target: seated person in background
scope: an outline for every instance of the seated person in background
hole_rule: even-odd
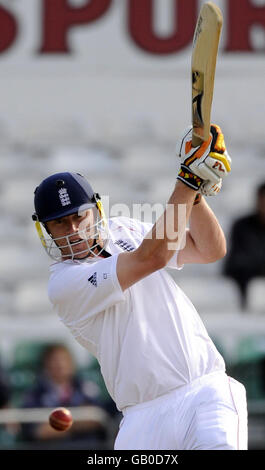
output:
[[[265,276],[265,182],[257,188],[256,197],[256,207],[254,212],[235,221],[232,227],[231,233],[230,246],[224,267],[224,274],[236,280],[240,288],[242,296],[242,307],[245,308],[247,303],[247,289],[248,283],[253,277]]]
[[[24,400],[23,407],[28,408],[36,408],[47,407],[51,408],[62,407],[87,406],[85,405],[99,406],[102,410],[103,406],[97,399],[89,397],[86,391],[85,382],[83,382],[75,376],[75,368],[72,356],[65,345],[57,344],[51,344],[45,349],[42,359],[42,369],[35,385],[32,389],[27,392]],[[22,438],[32,441],[62,440],[71,441],[85,441],[87,449],[91,445],[95,445],[106,440],[106,427],[100,422],[91,420],[75,422],[67,433],[55,431],[49,424],[47,415],[47,423],[38,423],[24,424]]]
[[[19,423],[0,423],[0,448],[6,448],[14,446],[20,429]],[[0,410],[9,408],[10,404],[11,389],[5,371],[0,364]]]

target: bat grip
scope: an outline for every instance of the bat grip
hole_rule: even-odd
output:
[[[197,147],[201,145],[203,141],[204,140],[199,137],[195,135],[192,135],[192,147]]]

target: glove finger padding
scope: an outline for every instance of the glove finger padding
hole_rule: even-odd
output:
[[[219,183],[215,184],[209,181],[207,183],[207,181],[203,183],[200,189],[200,193],[205,196],[216,196],[220,191],[222,187],[222,179],[220,179]]]
[[[226,151],[226,147],[224,139],[224,136],[221,129],[218,125],[214,124],[211,124],[210,131],[212,135],[212,141],[211,148],[211,152],[216,152],[222,154]]]
[[[206,159],[210,157],[205,157],[205,161],[200,162],[198,161],[194,162],[190,167],[193,173],[197,174],[202,180],[207,181],[211,181],[213,185],[214,184],[218,184],[220,180],[219,172],[218,172],[213,168],[216,161],[210,160],[209,159],[210,165],[206,165]]]
[[[205,159],[205,164],[209,167],[217,174],[221,177],[223,177],[227,175],[231,170],[231,159],[226,150],[223,154],[222,154],[215,152],[210,152],[209,156]]]
[[[205,164],[215,172],[219,177],[223,177],[227,175],[231,170],[231,159],[227,151],[223,135],[220,127],[216,125],[212,124],[211,126],[212,142],[210,152],[208,156],[205,160]]]
[[[212,135],[208,142],[204,142],[202,145],[195,148],[192,147],[192,126],[189,126],[185,131],[182,138],[179,141],[176,146],[176,154],[180,157],[181,161],[181,167],[177,179],[181,180],[185,184],[191,188],[197,191],[200,187],[203,182],[198,172],[194,171],[193,170],[191,165],[193,161],[198,160],[201,156],[205,155],[205,157],[209,154],[212,137]]]

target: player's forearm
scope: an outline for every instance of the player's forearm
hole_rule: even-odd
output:
[[[166,266],[181,242],[182,234],[185,233],[187,221],[190,215],[196,194],[196,192],[185,185],[182,182],[178,181],[166,208],[164,212],[136,250],[128,253],[122,253],[118,256],[117,263],[117,276],[122,290],[126,289],[143,278],[160,269]]]
[[[193,207],[190,217],[190,234],[198,251],[200,252],[206,262],[213,262],[224,257],[226,253],[226,240],[222,229],[218,221],[210,207],[208,205],[204,198],[202,198],[201,203]]]
[[[196,194],[196,192],[185,185],[182,182],[178,181],[172,194],[167,204],[167,206],[164,212],[152,228],[152,232],[147,235],[138,249],[141,253],[141,258],[144,260],[157,259],[162,265],[166,265],[171,258],[174,252],[178,249],[181,244],[181,240],[185,232],[187,222],[190,216]]]

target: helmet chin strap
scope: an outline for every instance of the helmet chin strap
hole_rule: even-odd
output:
[[[99,213],[104,225],[107,225],[106,218],[101,200],[100,201],[100,197],[97,193],[94,197],[95,197],[97,209],[98,209]],[[109,257],[112,255],[109,253],[103,248],[101,251],[99,256],[103,256],[105,258]],[[98,249],[98,246],[95,246],[94,250]],[[96,239],[94,239],[95,245],[96,243]]]
[[[98,256],[102,256],[102,257],[106,258],[111,256],[111,254],[109,253],[103,248]],[[92,250],[94,251],[98,250],[98,245]],[[96,239],[94,239],[95,244],[96,243]]]

